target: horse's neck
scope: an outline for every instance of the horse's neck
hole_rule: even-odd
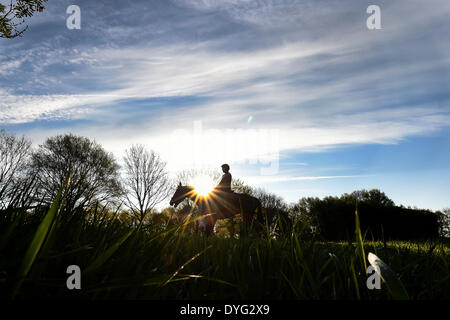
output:
[[[194,199],[195,197],[194,193],[192,192],[194,189],[194,187],[186,187],[187,191],[185,193],[185,198]]]

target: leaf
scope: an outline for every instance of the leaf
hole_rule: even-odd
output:
[[[367,264],[365,259],[365,255],[364,248],[363,239],[361,233],[359,215],[358,210],[356,207],[355,214],[355,229],[357,246],[359,251],[360,257],[363,262],[364,266],[364,271],[367,270]]]
[[[351,261],[350,263],[352,274],[352,276],[354,284],[357,297],[358,300],[360,300],[359,284],[358,285],[357,275],[355,270],[354,261],[354,257],[351,257]]]
[[[369,252],[368,257],[369,262],[378,274],[386,284],[391,295],[393,299],[398,300],[408,300],[409,298],[406,290],[401,281],[397,277],[390,267],[374,254]]]
[[[20,288],[24,280],[31,268],[41,248],[46,240],[49,241],[47,236],[52,227],[57,216],[60,210],[60,202],[62,195],[65,186],[63,185],[60,189],[49,210],[42,221],[38,227],[34,236],[24,256],[24,258],[18,272],[18,280],[13,290],[12,296],[13,300]],[[67,180],[66,187],[70,182],[70,177]]]

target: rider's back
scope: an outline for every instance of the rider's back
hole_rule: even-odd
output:
[[[220,191],[231,192],[232,192],[231,187],[232,175],[228,172],[227,172],[223,174],[222,178],[217,187]]]

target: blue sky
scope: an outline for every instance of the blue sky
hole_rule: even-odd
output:
[[[71,132],[93,138],[114,154],[120,162],[125,149],[138,142],[161,154],[172,173],[194,167],[218,167],[224,162],[230,162],[233,176],[282,196],[289,202],[308,196],[337,195],[359,189],[379,188],[397,203],[437,210],[450,205],[450,34],[450,2],[446,0],[348,1],[240,0],[104,1],[48,1],[45,12],[29,19],[29,28],[22,38],[0,40],[0,127],[26,135],[37,145],[53,134]],[[66,26],[66,8],[73,3],[81,8],[81,30],[69,30]],[[368,30],[366,8],[373,3],[381,7],[381,30]]]

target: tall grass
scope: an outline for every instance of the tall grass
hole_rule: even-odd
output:
[[[189,233],[187,226],[195,219],[168,227],[161,231],[141,226],[133,227],[121,223],[117,211],[95,208],[91,211],[72,212],[70,207],[60,211],[60,223],[48,223],[54,220],[61,208],[60,199],[56,199],[50,209],[20,210],[0,212],[0,229],[4,235],[0,249],[0,273],[7,275],[0,283],[0,294],[3,299],[13,297],[19,299],[44,298],[97,299],[354,299],[375,300],[399,298],[388,284],[400,282],[410,299],[450,299],[449,273],[450,250],[448,242],[382,242],[366,241],[357,226],[355,239],[347,242],[329,242],[303,239],[295,232],[282,232],[276,239],[267,229],[265,235],[236,238],[207,237],[200,234]],[[380,268],[384,281],[381,290],[369,290],[366,286],[367,252],[375,254],[393,273],[389,276]],[[82,290],[67,290],[65,269],[70,265],[81,266]],[[70,224],[66,220],[70,215]],[[51,242],[48,236],[51,231]]]

